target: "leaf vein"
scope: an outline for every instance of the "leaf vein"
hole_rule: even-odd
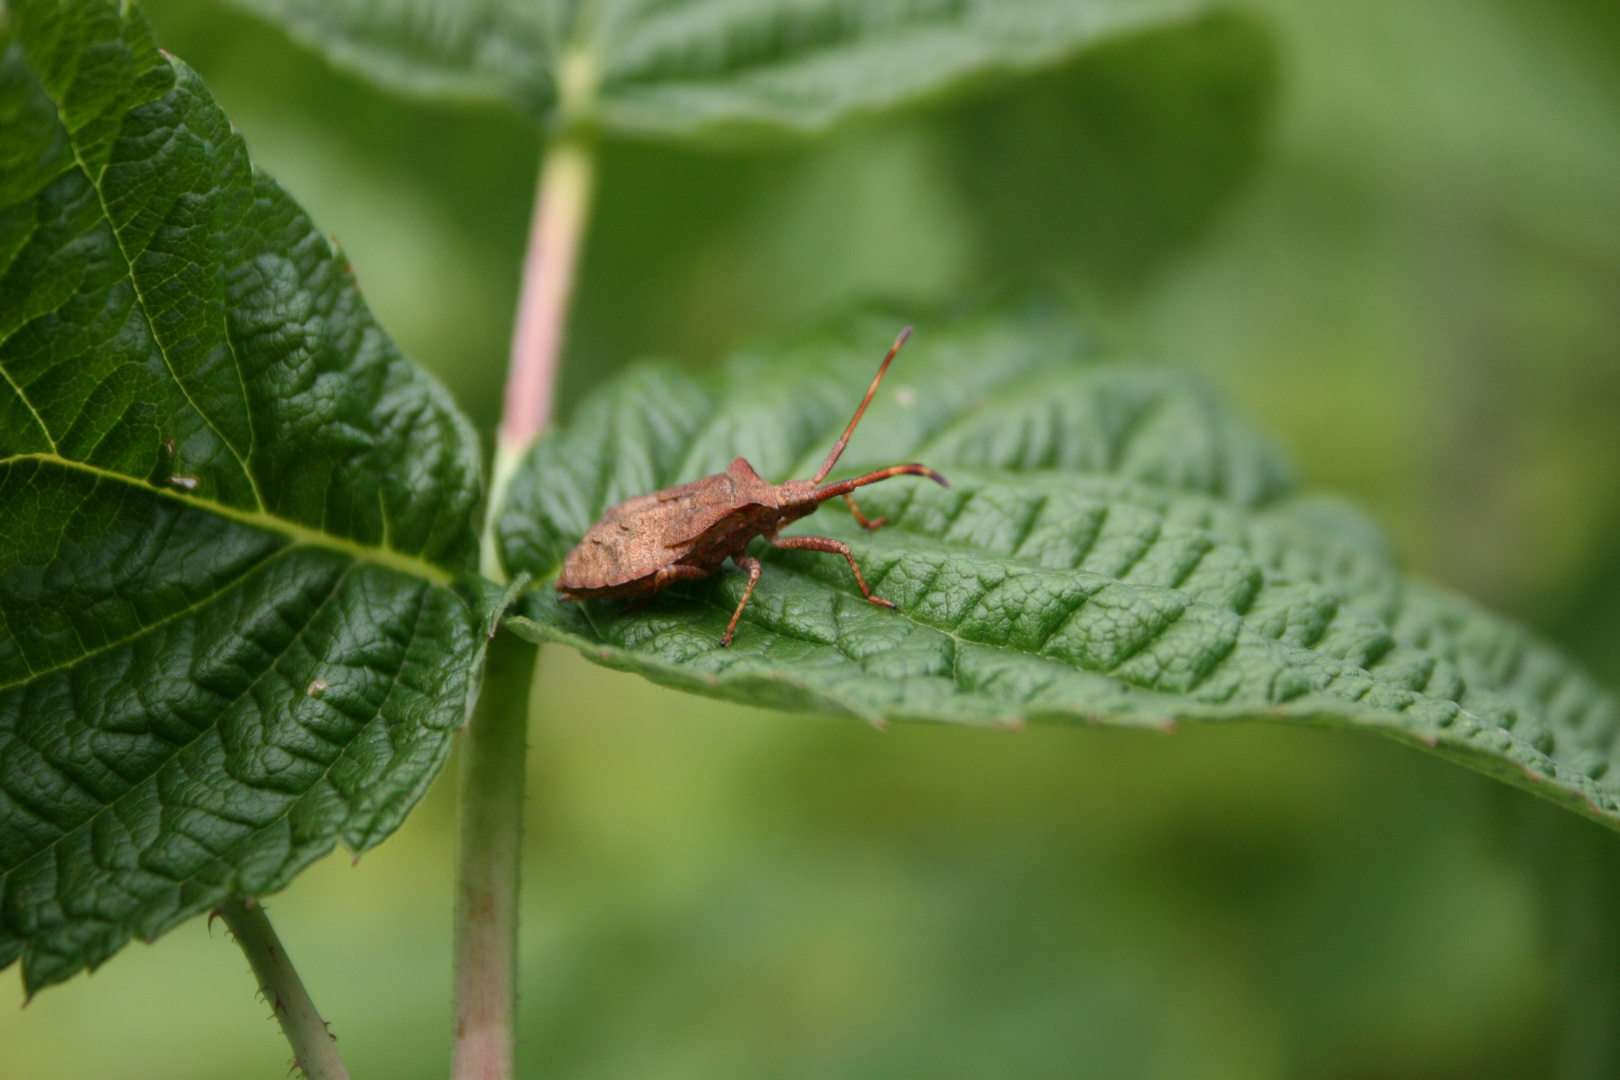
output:
[[[84,158],[77,134],[62,124],[64,130],[69,130],[69,142],[80,169],[96,194],[105,220],[126,266],[133,291],[158,353],[175,385],[191,408],[208,426],[237,461],[242,474],[249,484],[260,512],[265,511],[265,503],[247,461],[219,428],[212,417],[199,406],[176,370],[152,318],[150,305],[136,276],[135,265],[128,252],[122,235],[112,216],[102,184],[105,168],[100,176],[93,176]],[[60,104],[52,99],[57,109],[60,124]]]
[[[296,544],[325,548],[343,553],[362,561],[376,563],[439,585],[448,585],[455,579],[450,572],[423,559],[389,547],[363,544],[348,538],[322,532],[280,516],[261,511],[247,511],[181,492],[150,485],[136,478],[86,463],[44,453],[19,453],[0,459],[0,468],[19,461],[37,461],[67,469],[78,470],[123,484],[156,497],[175,500],[188,506],[244,524],[285,535]]]
[[[172,751],[151,765],[146,776],[130,784],[124,792],[99,807],[78,824],[63,832],[55,839],[0,875],[0,879],[7,878],[14,871],[37,859],[54,856],[56,848],[65,840],[91,827],[102,815],[138,793],[143,785],[153,779],[171,762],[179,761],[182,754],[212,732],[217,732],[227,710],[239,702],[256,687],[266,672],[273,669],[273,661],[239,693],[218,709],[212,721],[198,730],[192,738],[183,744],[171,744]],[[312,611],[287,648],[291,648],[338,594],[353,568],[352,564],[336,577],[329,592]],[[37,754],[39,749],[24,741]],[[61,775],[63,770],[52,770]],[[95,802],[101,800],[92,795]]]

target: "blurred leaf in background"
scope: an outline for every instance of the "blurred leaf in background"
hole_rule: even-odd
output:
[[[933,95],[1059,64],[1099,42],[1138,29],[1172,25],[1196,12],[1208,0],[867,0],[857,5],[838,0],[632,0],[603,4],[548,0],[442,0],[427,7],[409,0],[231,0],[277,24],[340,67],[402,92],[435,99],[504,102],[543,125],[585,119],[615,134],[649,137],[721,136],[730,139],[822,131],[851,116],[902,106]]]
[[[1397,746],[1330,733],[1251,728],[1149,734],[1044,728],[1017,735],[919,728],[879,735],[854,725],[765,714],[674,695],[550,651],[534,752],[525,883],[524,1073],[566,1076],[1034,1076],[1462,1078],[1609,1075],[1614,1009],[1574,1032],[1560,1020],[1613,985],[1603,899],[1613,840],[1560,813],[1540,832],[1521,823],[1531,799]],[[1346,489],[1390,524],[1408,566],[1548,628],[1613,684],[1620,675],[1620,427],[1620,21],[1601,3],[1263,0],[1250,11],[1118,43],[1062,70],[903,114],[864,119],[807,143],[693,150],[609,140],[569,347],[564,406],[618,365],[649,352],[699,365],[859,294],[946,307],[1035,279],[1067,292],[1114,346],[1204,370],[1262,429],[1283,436],[1312,485]],[[440,374],[485,429],[493,425],[536,162],[536,135],[504,111],[412,104],[335,73],[269,28],[202,0],[152,2],[159,40],[198,69],[246,135],[251,153],[345,244],[370,303],[408,353]],[[396,837],[354,868],[328,859],[273,905],[279,927],[333,1023],[355,1076],[442,1077],[447,1048],[451,802],[442,783]],[[0,1020],[0,1074],[73,1078],[279,1075],[287,1056],[236,955],[196,923]]]

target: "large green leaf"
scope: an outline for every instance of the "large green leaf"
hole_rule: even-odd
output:
[[[339,63],[387,85],[412,93],[509,102],[526,112],[545,117],[560,103],[622,131],[669,134],[716,128],[821,129],[844,115],[898,105],[989,74],[1051,67],[1096,42],[1130,31],[1187,19],[1208,5],[1202,0],[602,0],[437,0],[234,0],[274,21]]]
[[[156,49],[140,16],[114,0],[10,0],[0,44],[0,621],[0,967],[22,956],[25,984],[34,989],[104,960],[133,935],[149,938],[229,894],[273,891],[339,841],[358,852],[393,830],[440,767],[467,705],[487,588],[456,582],[475,567],[471,514],[480,490],[476,437],[439,387],[400,355],[361,302],[344,259],[284,192],[250,165],[243,143],[192,71]]]
[[[859,716],[1012,726],[1040,718],[1161,727],[1183,720],[1282,719],[1373,729],[1474,766],[1620,827],[1620,774],[1609,769],[1620,712],[1614,700],[1532,634],[1397,571],[1377,529],[1344,504],[1296,492],[1280,455],[1225,411],[1198,382],[1149,366],[1096,364],[1063,320],[1035,315],[921,329],[865,419],[836,475],[917,459],[948,473],[949,490],[907,477],[864,489],[864,509],[890,518],[888,527],[865,535],[837,502],[792,529],[847,540],[877,592],[900,605],[896,613],[863,602],[842,559],[753,545],[767,567],[730,650],[717,644],[745,580],[733,567],[627,614],[615,602],[560,603],[547,587],[529,593],[514,627],[531,638],[569,643],[594,660],[674,686],[738,701]],[[564,553],[607,506],[633,495],[716,471],[740,452],[771,480],[809,476],[851,411],[895,321],[860,319],[843,332],[737,358],[718,381],[701,382],[668,367],[640,366],[601,390],[527,457],[499,526],[508,567],[553,581]]]

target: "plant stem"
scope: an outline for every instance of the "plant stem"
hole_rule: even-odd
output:
[[[456,912],[452,1080],[511,1080],[515,1072],[515,1036],[519,867],[527,721],[538,648],[502,630],[490,641],[480,698],[461,741]],[[506,583],[495,525],[520,459],[548,423],[576,269],[588,219],[595,168],[591,129],[599,73],[593,51],[582,45],[564,52],[557,69],[559,126],[546,145],[531,224],[501,420],[498,430],[481,549],[481,571],[489,580]]]
[[[503,417],[498,429],[483,542],[483,572],[502,584],[506,580],[497,554],[496,517],[517,464],[550,419],[554,386],[578,258],[588,219],[595,168],[588,134],[577,127],[558,134],[550,141],[543,161],[530,231],[504,401]]]
[[[455,934],[455,988],[452,1080],[511,1080],[515,1065],[515,1016],[520,838],[525,776],[526,721],[538,648],[501,630],[490,643],[482,692],[461,744],[460,809]]]
[[[312,1080],[348,1080],[348,1074],[336,1050],[335,1041],[321,1018],[261,906],[233,896],[219,907],[218,912],[248,960],[263,993],[294,1052],[295,1064]]]

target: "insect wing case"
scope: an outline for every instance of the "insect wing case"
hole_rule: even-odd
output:
[[[557,581],[557,590],[582,597],[632,595],[637,582],[648,581],[665,565],[688,560],[710,568],[724,559],[730,547],[709,558],[711,544],[700,543],[712,529],[723,536],[732,530],[715,528],[734,514],[757,509],[757,499],[770,493],[770,486],[740,457],[723,473],[627,500],[610,508],[567,555]]]

